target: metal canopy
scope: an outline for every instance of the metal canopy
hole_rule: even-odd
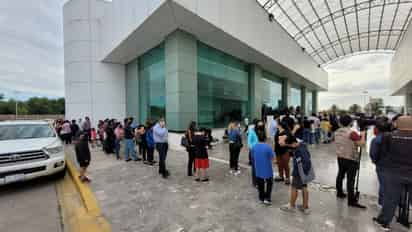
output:
[[[309,55],[313,57],[318,64],[322,65],[330,63],[338,59],[355,54],[369,52],[391,52],[396,50],[412,16],[412,0],[256,0],[289,34]]]

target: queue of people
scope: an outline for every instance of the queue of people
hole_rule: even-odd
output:
[[[388,230],[396,209],[400,202],[402,191],[406,188],[412,189],[412,165],[409,153],[412,148],[412,117],[407,116],[392,119],[384,118],[375,118],[369,121],[359,118],[355,120],[352,116],[344,115],[338,117],[334,115],[314,115],[307,117],[285,113],[283,116],[275,115],[266,131],[265,121],[254,119],[243,131],[239,122],[230,122],[227,129],[229,158],[229,173],[234,176],[240,176],[239,161],[239,155],[244,146],[242,141],[247,140],[247,149],[249,153],[249,162],[251,166],[252,186],[256,188],[258,193],[258,199],[262,204],[271,205],[273,182],[282,182],[286,185],[290,185],[290,198],[287,204],[281,207],[282,211],[291,212],[299,210],[305,214],[310,213],[308,184],[315,179],[315,170],[312,163],[308,145],[319,143],[335,143],[337,160],[336,197],[342,199],[347,198],[347,206],[363,209],[367,207],[359,203],[359,193],[355,187],[356,177],[359,173],[361,149],[366,143],[366,129],[373,124],[376,137],[372,141],[369,153],[372,161],[376,166],[376,171],[379,182],[379,196],[378,203],[382,208],[380,214],[373,220],[384,230]],[[159,174],[165,179],[171,174],[166,167],[166,159],[169,146],[168,141],[168,132],[165,121],[161,119],[155,123],[149,121],[144,125],[137,125],[132,118],[125,119],[123,124],[114,120],[99,121],[97,133],[93,136],[90,119],[86,118],[81,126],[77,126],[76,121],[64,121],[56,123],[56,129],[61,137],[68,143],[67,135],[77,131],[82,133],[81,141],[90,141],[99,140],[99,144],[107,154],[115,154],[117,159],[122,159],[120,152],[121,143],[125,148],[123,157],[126,162],[139,161],[149,165],[154,165],[154,149],[159,153]],[[209,182],[209,177],[207,171],[210,167],[208,150],[210,149],[211,131],[205,128],[199,128],[196,122],[191,122],[186,130],[182,144],[186,149],[188,155],[187,170],[187,176],[195,176],[194,180],[198,182]],[[76,144],[76,153],[86,153],[83,157],[79,154],[77,159],[82,160],[83,165],[81,180],[90,181],[85,175],[86,169],[90,162],[90,151],[86,150],[84,142]],[[297,208],[296,201],[300,190],[302,194],[302,205]],[[278,171],[275,177],[272,163],[276,163]],[[343,188],[343,181],[346,177],[346,194]],[[354,130],[354,124],[361,128]],[[289,164],[292,163],[292,171]]]

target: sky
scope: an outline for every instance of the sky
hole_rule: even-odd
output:
[[[0,93],[4,93],[7,98],[16,98],[23,100],[33,96],[42,96],[51,98],[64,97],[63,36],[62,21],[62,7],[65,0],[2,0],[0,7]],[[329,73],[329,91],[319,93],[319,106],[321,110],[330,108],[331,105],[336,104],[341,108],[346,108],[355,103],[363,106],[368,97],[384,97],[385,104],[397,106],[402,105],[403,97],[389,97],[389,67],[392,55],[384,54],[370,54],[350,57],[324,67]],[[367,95],[362,92],[368,91]]]

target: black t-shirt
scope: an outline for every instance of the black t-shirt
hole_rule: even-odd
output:
[[[305,129],[311,129],[311,124],[312,124],[310,120],[305,119],[303,122],[303,125]]]
[[[124,133],[125,139],[132,139],[134,138],[133,129],[132,130],[131,126],[127,126],[124,130]]]
[[[278,130],[275,136],[275,151],[276,155],[282,155],[288,152],[289,151],[289,147],[285,146],[280,146],[279,141],[279,137],[286,135],[287,136],[286,143],[288,144],[292,143],[296,141],[296,138],[287,130],[285,130],[281,132]]]
[[[194,134],[192,138],[192,143],[195,147],[195,158],[202,159],[206,159],[208,158],[208,154],[207,150],[208,140],[206,137],[207,136],[199,135]]]

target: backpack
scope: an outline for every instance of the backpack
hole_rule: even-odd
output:
[[[308,150],[306,144],[302,143],[301,143],[295,152],[294,162],[296,162],[296,164],[298,171],[299,175],[301,178],[303,184],[307,184],[311,182],[316,178],[313,166],[311,160],[311,155]]]

